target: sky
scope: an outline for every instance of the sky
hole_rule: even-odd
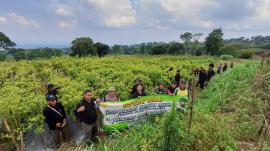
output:
[[[110,45],[117,44],[130,44],[159,41],[167,42],[172,41],[180,41],[180,34],[185,32],[200,33],[204,33],[202,40],[215,28],[222,27],[224,34],[224,38],[250,37],[257,35],[270,35],[270,0],[0,0],[0,32],[4,32],[10,39],[17,43],[17,47],[68,47],[72,41],[77,37],[90,37],[96,42],[102,42]]]

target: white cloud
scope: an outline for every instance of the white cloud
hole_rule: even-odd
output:
[[[59,23],[59,27],[65,29],[71,29],[75,28],[77,24],[77,20],[73,20],[71,21],[60,21]]]
[[[203,9],[207,7],[215,6],[216,4],[214,0],[160,0],[160,4],[163,9],[171,13],[177,17],[186,17],[195,16]]]
[[[269,22],[270,20],[270,0],[249,0],[248,2],[248,6],[254,10],[254,14],[253,19],[256,20]]]
[[[2,23],[6,22],[6,18],[0,16],[0,23]]]
[[[129,0],[86,0],[89,6],[95,8],[102,19],[104,24],[108,27],[112,27],[117,28],[126,26],[131,25],[136,23],[136,13],[133,9]]]
[[[12,22],[14,22],[20,25],[27,27],[33,27],[38,28],[39,26],[38,22],[36,20],[28,19],[23,16],[18,15],[15,13],[9,13],[8,16],[8,20]]]
[[[68,17],[73,16],[74,16],[73,12],[72,12],[71,8],[67,7],[69,6],[60,5],[55,9],[55,13],[60,16],[70,16]]]

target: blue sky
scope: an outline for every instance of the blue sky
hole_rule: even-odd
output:
[[[103,42],[111,45],[116,44],[131,44],[144,42],[163,41],[180,41],[179,36],[182,33],[187,31],[195,33],[200,32],[204,33],[204,37],[215,28],[222,27],[225,34],[225,38],[239,37],[243,36],[248,37],[256,35],[270,35],[270,0],[0,0],[0,31],[4,33],[17,43],[18,47],[36,47],[53,46],[57,47],[68,46],[71,41],[76,37],[89,36],[96,42]]]

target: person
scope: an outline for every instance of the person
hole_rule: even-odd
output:
[[[201,89],[204,89],[205,84],[207,77],[207,73],[206,75],[205,68],[204,70],[202,66],[199,71],[199,79],[197,85],[199,84]]]
[[[186,88],[186,82],[182,81],[180,81],[179,86],[175,91],[174,94],[175,95],[188,98],[188,90]]]
[[[210,81],[213,76],[215,75],[215,70],[214,72],[213,68],[209,68],[207,72],[207,81]]]
[[[57,95],[58,91],[60,88],[61,87],[57,87],[55,88],[54,84],[48,84],[47,87],[47,92],[45,96],[46,97],[50,95],[53,95],[55,98],[57,102],[58,100],[58,99]]]
[[[233,61],[230,66],[230,68],[233,68],[233,64],[234,66]]]
[[[221,74],[222,66],[222,64],[219,64],[217,72],[219,74]]]
[[[52,136],[53,140],[53,142],[57,148],[59,148],[63,139],[64,142],[71,140],[71,136],[69,131],[67,122],[66,118],[66,114],[65,110],[63,106],[60,102],[56,101],[56,99],[54,95],[48,95],[46,99],[48,103],[48,104],[43,110],[43,114],[45,117],[45,124],[46,122],[49,128],[49,132]]]
[[[83,140],[88,143],[92,142],[94,137],[93,134],[97,134],[97,117],[98,119],[97,111],[97,107],[95,101],[95,97],[94,99],[92,91],[88,90],[85,90],[83,94],[83,99],[79,102],[74,111],[74,114],[77,119],[80,123],[81,128],[84,136]]]
[[[175,90],[177,87],[177,83],[175,80],[174,83],[173,81],[167,91],[168,96],[169,95],[173,95],[175,91]]]
[[[167,94],[167,92],[166,85],[162,82],[161,81],[158,87],[155,91],[157,94]]]
[[[136,91],[134,92],[130,95],[130,99],[138,98],[139,97],[146,96],[146,93],[142,84],[137,84],[135,85]]]
[[[181,76],[180,69],[177,69],[177,72],[175,76],[175,80],[177,83],[177,87],[182,77]]]
[[[111,102],[116,102],[120,101],[120,100],[116,92],[115,87],[110,87],[108,91],[108,94],[101,100],[104,102],[110,101]]]
[[[224,73],[227,69],[227,63],[225,63],[223,67],[223,71]]]
[[[134,84],[132,88],[131,93],[135,93],[136,91],[136,85],[138,84],[142,84],[142,80],[140,78],[136,78],[134,81]]]
[[[209,65],[209,69],[210,68],[214,69],[214,63],[212,61]]]
[[[199,69],[197,68],[193,68],[191,74],[189,75],[195,75],[193,76],[197,77],[199,73]]]

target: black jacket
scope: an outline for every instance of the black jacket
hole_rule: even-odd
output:
[[[202,83],[204,83],[207,79],[207,74],[205,72],[201,71],[199,73],[199,81],[197,82]]]
[[[81,100],[81,101],[77,106],[74,111],[74,114],[80,122],[83,122],[87,124],[92,124],[96,122],[97,118],[96,106],[94,101],[95,101],[94,99],[90,101],[90,103],[84,100]],[[77,109],[82,106],[85,106],[85,110],[81,112],[77,112]]]
[[[63,120],[66,119],[66,115],[65,110],[63,106],[59,101],[54,107],[52,107],[53,109],[49,108],[51,107],[46,106],[43,110],[43,114],[45,117],[45,121],[48,125],[51,130],[53,130],[57,129],[56,126],[57,123],[63,123]],[[54,109],[60,113],[62,114],[62,116],[58,114],[58,113],[53,110]]]
[[[143,94],[140,94],[136,92],[135,92],[131,94],[129,98],[131,99],[138,98],[140,96],[146,96],[146,93],[144,92],[141,93]]]

